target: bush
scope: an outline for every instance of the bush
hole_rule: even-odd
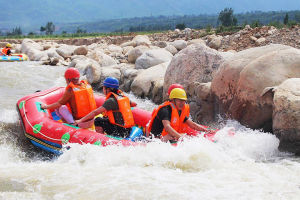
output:
[[[177,24],[175,28],[177,29],[184,30],[186,27],[184,23],[180,24]]]

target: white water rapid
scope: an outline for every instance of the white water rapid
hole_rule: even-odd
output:
[[[101,147],[93,145],[72,145],[72,149],[65,151],[60,157],[54,157],[35,148],[27,140],[21,131],[15,106],[18,99],[37,90],[43,90],[55,86],[65,86],[63,75],[65,68],[57,66],[53,67],[40,65],[34,62],[19,62],[7,63],[1,62],[0,67],[0,200],[119,200],[214,200],[295,200],[300,199],[300,158],[287,153],[279,152],[278,148],[279,140],[271,134],[255,131],[247,128],[234,121],[224,122],[225,129],[233,125],[236,130],[236,135],[232,137],[227,136],[221,132],[217,135],[219,142],[213,143],[201,137],[185,140],[176,147],[157,141],[149,144],[145,147],[123,147],[117,146]],[[140,107],[152,110],[155,105],[150,102],[135,97],[131,95]]]

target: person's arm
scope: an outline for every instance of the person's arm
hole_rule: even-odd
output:
[[[61,106],[62,105],[58,102],[56,102],[54,103],[49,105],[43,104],[41,104],[41,108],[44,109],[55,109]]]
[[[189,119],[187,119],[185,123],[187,123],[189,127],[198,131],[201,131],[208,132],[208,129],[203,126],[196,123]]]
[[[88,121],[92,119],[99,114],[104,112],[107,110],[102,106],[92,111],[88,114],[82,118],[78,120],[75,120],[75,124],[78,124],[83,122]]]
[[[61,106],[62,105],[64,105],[70,100],[71,96],[72,95],[70,90],[66,90],[63,95],[58,101],[54,103],[49,105],[45,104],[41,104],[41,108],[44,109],[55,109]]]
[[[165,131],[177,140],[183,135],[180,134],[174,129],[172,127],[169,120],[162,120],[162,121]]]

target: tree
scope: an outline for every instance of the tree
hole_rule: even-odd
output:
[[[43,32],[47,29],[45,27],[41,26],[40,28],[40,32]]]
[[[45,29],[46,27],[46,34],[48,35],[52,35],[55,30],[55,25],[51,22],[49,22],[47,23]]]
[[[22,35],[22,31],[20,27],[15,27],[17,28],[14,28],[11,34],[12,35]]]
[[[77,34],[86,33],[87,31],[82,29],[78,27],[76,31]]]
[[[177,24],[175,28],[177,29],[184,30],[186,27],[184,23],[180,23],[182,24]]]
[[[28,33],[28,36],[34,36],[35,34],[35,33],[31,31],[31,32]]]
[[[289,21],[289,17],[287,12],[284,18],[284,24],[287,25]]]
[[[46,26],[44,27],[42,26],[40,27],[40,31],[43,32],[45,31],[45,34],[48,35],[52,35],[55,30],[55,25],[51,22],[47,22]]]
[[[222,25],[226,27],[230,26],[237,25],[237,21],[236,17],[233,16],[233,9],[231,8],[226,8],[220,12],[218,17],[218,21],[220,21]]]
[[[295,18],[296,22],[300,22],[300,12],[296,12],[298,13],[295,13]]]

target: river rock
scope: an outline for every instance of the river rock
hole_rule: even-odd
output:
[[[142,45],[138,46],[134,48],[127,53],[128,58],[128,62],[131,63],[135,63],[137,58],[139,57],[145,52],[149,50],[149,47],[147,46]]]
[[[217,97],[219,113],[223,113],[251,128],[262,128],[266,131],[272,131],[272,100],[262,97],[263,90],[268,87],[280,85],[285,80],[292,77],[300,77],[300,50],[284,45],[277,45],[276,44],[248,49],[234,54],[230,59],[223,63],[214,77],[211,86],[213,94]]]
[[[101,51],[97,50],[98,51],[93,51],[86,56],[96,61],[100,64],[101,67],[107,66],[114,65],[118,64],[117,60],[113,59],[111,56],[107,55]]]
[[[143,98],[145,97],[149,97],[156,96],[160,95],[160,98],[155,100],[155,101],[160,102],[162,102],[162,97],[161,93],[157,93],[162,90],[163,85],[161,85],[161,90],[157,89],[154,92],[153,87],[155,86],[157,87],[162,83],[161,80],[164,80],[165,73],[168,65],[169,65],[169,62],[165,62],[141,71],[134,80],[131,85],[131,90],[134,94]]]
[[[151,42],[148,36],[146,35],[138,35],[134,37],[132,41],[134,42],[136,46],[144,45],[149,46],[147,45],[151,45]]]
[[[48,52],[43,51],[43,47],[39,44],[35,42],[32,40],[28,39],[24,39],[22,43],[21,49],[22,53],[23,53],[27,54],[30,60],[33,61],[47,61],[49,59],[47,53]]]
[[[153,49],[145,52],[139,57],[137,59],[135,65],[136,69],[146,69],[148,68],[162,63],[167,62],[171,60],[173,56],[171,53],[164,49]]]
[[[280,144],[279,148],[282,150],[292,152],[300,155],[300,78],[292,78],[286,80],[277,87],[276,87],[273,100],[274,100],[273,121],[273,131],[276,136],[280,139]]]
[[[74,51],[74,55],[87,55],[88,51],[88,49],[84,46],[79,46],[81,47],[77,47]]]
[[[56,49],[56,52],[65,59],[69,58],[73,55],[76,48],[78,48],[77,46],[65,45],[61,45],[60,47]]]
[[[165,49],[171,53],[172,55],[176,55],[174,54],[178,53],[178,51],[173,45],[169,44],[163,49]]]
[[[199,87],[199,83],[206,83],[210,82],[221,64],[233,54],[229,53],[222,53],[208,47],[202,43],[198,43],[189,46],[177,53],[173,58],[166,72],[164,79],[164,85],[163,94],[165,95],[168,89],[171,84],[176,83],[183,85],[186,90],[189,97],[189,101],[191,105],[193,105],[193,112],[191,112],[193,118],[199,122],[203,123],[208,121],[212,119],[213,114],[213,110],[208,106],[204,106],[204,104],[213,104],[210,99],[201,99],[201,95],[197,95],[194,90]],[[203,118],[207,113],[211,113],[208,118]],[[206,108],[209,110],[204,110]],[[166,99],[166,96],[163,98]],[[196,91],[200,91],[200,89]]]
[[[89,83],[92,84],[96,84],[100,82],[101,72],[101,67],[98,62],[97,62],[94,60],[81,55],[77,56],[72,57],[72,60],[68,67],[74,67],[78,69],[83,74],[81,75],[86,75],[86,77]]]
[[[179,51],[187,47],[187,42],[183,40],[176,40],[170,43],[170,45],[172,45]]]

